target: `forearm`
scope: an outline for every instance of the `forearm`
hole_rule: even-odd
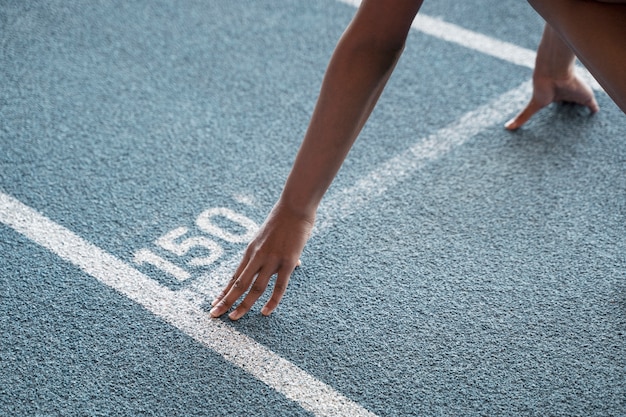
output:
[[[344,34],[338,44],[328,66],[313,115],[291,172],[285,185],[279,204],[287,206],[293,211],[312,218],[324,194],[327,190],[375,105],[401,53],[412,19],[411,12],[392,5],[393,15],[385,16],[379,3],[369,9],[361,10]],[[420,4],[415,3],[413,17]],[[376,25],[380,25],[384,30],[378,30]],[[402,21],[398,22],[397,16],[401,16]],[[391,22],[383,22],[386,17]]]
[[[281,203],[289,205],[293,209],[310,214],[314,213],[320,201],[339,169],[380,95],[399,54],[395,51],[377,51],[367,45],[355,45],[349,41],[339,45],[334,56],[331,60],[323,83],[315,110],[281,197]]]

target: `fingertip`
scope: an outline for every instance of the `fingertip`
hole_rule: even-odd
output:
[[[228,317],[232,320],[235,321],[242,317],[245,313],[246,312],[242,312],[237,309],[230,313]]]
[[[225,298],[228,293],[230,286],[229,287],[225,289],[217,296],[215,298],[211,303],[211,307],[215,306],[221,301]]]
[[[512,119],[507,122],[506,122],[504,126],[506,130],[512,131],[516,130],[520,127],[519,126],[516,119]]]
[[[262,308],[261,310],[261,314],[265,316],[267,316],[271,315],[274,310],[276,309],[279,304],[282,297],[282,292],[280,291],[276,292],[276,288],[275,287],[275,291],[270,298]]]
[[[270,316],[274,309],[269,307],[266,304],[261,310],[261,314],[265,316]]]
[[[218,307],[214,307],[210,310],[209,314],[211,318],[217,318],[223,313],[219,313],[219,311]]]

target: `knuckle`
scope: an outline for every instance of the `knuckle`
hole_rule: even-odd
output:
[[[230,285],[234,284],[237,280],[238,278],[238,274],[233,274],[229,281],[229,282]]]
[[[264,287],[260,285],[256,285],[256,284],[251,287],[250,292],[252,294],[256,294],[254,295],[260,294],[264,291]]]
[[[277,282],[274,287],[274,292],[280,294],[284,293],[286,289],[286,287],[283,283]]]
[[[237,310],[240,311],[246,312],[250,310],[251,306],[251,303],[248,301],[244,299],[237,307]]]

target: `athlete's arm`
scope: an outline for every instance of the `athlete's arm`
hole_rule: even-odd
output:
[[[260,312],[267,316],[275,309],[282,297],[305,244],[311,232],[319,203],[336,174],[379,97],[401,53],[412,22],[421,4],[421,0],[365,0],[341,38],[330,60],[312,118],[281,196],[256,236],[249,245],[240,264],[232,278],[221,294],[214,301],[211,316],[220,317],[247,291],[249,292],[229,317],[236,320],[247,312],[267,287],[271,276],[277,274],[272,296]]]

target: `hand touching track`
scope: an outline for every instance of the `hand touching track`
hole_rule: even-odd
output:
[[[218,317],[228,311],[235,302],[248,290],[248,293],[234,311],[228,316],[235,321],[249,311],[252,306],[266,289],[273,274],[278,274],[272,295],[261,311],[263,315],[269,315],[278,305],[286,289],[292,273],[296,266],[300,264],[299,257],[310,235],[313,225],[314,219],[296,214],[283,206],[277,205],[272,211],[248,247],[238,268],[228,284],[219,296],[212,302],[211,317]]]
[[[554,102],[566,102],[573,103],[588,107],[592,114],[597,112],[599,108],[591,88],[575,74],[574,69],[575,55],[550,26],[546,25],[537,53],[536,63],[533,75],[533,95],[527,106],[516,116],[505,124],[506,129],[514,130],[519,128],[541,109]]]

